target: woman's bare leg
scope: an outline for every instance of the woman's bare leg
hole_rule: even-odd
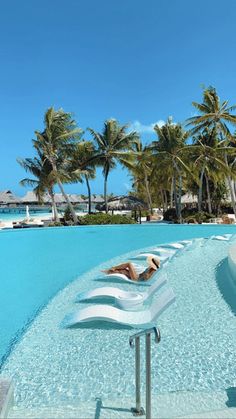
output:
[[[136,271],[132,263],[128,263],[127,266],[129,270],[130,278],[133,280],[138,280],[139,276]]]
[[[120,264],[113,267],[110,269],[124,269],[129,268],[130,263],[129,262],[125,262],[125,263]]]
[[[138,280],[139,276],[135,270],[135,269],[132,263],[128,262],[118,265],[115,266],[107,270],[102,271],[108,274],[118,272],[118,274],[120,270],[127,270],[127,277],[128,277],[133,280]]]
[[[125,262],[127,263],[124,263],[117,265],[105,270],[102,270],[102,272],[111,273],[119,270],[120,269],[129,269],[129,263]]]

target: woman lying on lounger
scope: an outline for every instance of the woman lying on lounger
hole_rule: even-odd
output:
[[[128,262],[112,267],[109,269],[102,271],[108,274],[113,274],[117,273],[126,275],[129,279],[136,281],[145,281],[151,278],[151,277],[160,267],[160,262],[159,258],[150,256],[147,257],[147,262],[149,266],[142,272],[139,275],[136,271],[135,267],[132,263]]]

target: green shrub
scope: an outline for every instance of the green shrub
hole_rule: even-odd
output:
[[[63,217],[66,222],[73,222],[73,217],[69,206],[67,206],[65,210],[64,215]]]
[[[135,224],[134,220],[127,216],[119,215],[115,215],[100,213],[96,213],[98,214],[88,214],[79,218],[79,223],[82,225],[94,225],[113,224]]]
[[[208,213],[203,211],[199,212],[197,208],[190,208],[184,207],[181,212],[182,220],[185,222],[189,222],[193,223],[196,222],[198,223],[207,222],[209,219],[214,217],[214,215]],[[164,214],[164,220],[167,221],[171,221],[176,223],[178,221],[177,219],[176,212],[175,208],[169,208]]]
[[[195,214],[198,213],[198,209],[196,207],[192,208],[184,207],[181,212],[182,218],[184,219],[190,216],[195,217]]]
[[[233,214],[234,212],[232,206],[222,205],[220,209],[221,211],[221,213],[229,214]]]
[[[177,221],[177,217],[175,208],[169,208],[168,210],[164,212],[163,216],[163,220],[166,221],[173,221],[173,222]]]
[[[214,217],[215,216],[206,212],[200,211],[202,212],[196,212],[196,213],[185,218],[184,217],[184,221],[189,222],[194,222],[196,221],[198,223],[207,222],[209,219]]]
[[[57,227],[62,226],[64,225],[60,222],[52,222],[48,224],[48,227]]]

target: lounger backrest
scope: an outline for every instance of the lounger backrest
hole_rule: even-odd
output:
[[[175,301],[175,295],[172,289],[170,288],[169,288],[163,292],[158,298],[154,300],[150,308],[150,312],[152,321],[156,321],[154,320]]]

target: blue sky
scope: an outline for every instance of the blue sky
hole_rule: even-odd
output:
[[[1,3],[0,26],[0,50],[1,60],[0,71],[1,139],[0,190],[8,188],[23,196],[25,189],[19,186],[19,180],[26,175],[16,162],[17,157],[32,156],[31,140],[34,135],[34,129],[43,129],[43,116],[46,109],[51,106],[74,112],[78,125],[84,129],[89,126],[100,131],[106,118],[114,117],[123,123],[131,123],[140,129],[145,143],[156,137],[151,131],[151,125],[172,115],[175,121],[183,121],[193,113],[192,100],[201,101],[201,86],[210,84],[216,87],[221,98],[236,104],[236,63],[234,55],[236,40],[235,32],[236,0],[200,0],[196,1],[182,0],[66,0],[11,0]],[[130,182],[127,172],[119,168],[112,173],[109,179],[109,192],[125,193]],[[97,178],[93,183],[92,192],[103,193],[103,179],[99,172]],[[86,193],[86,186],[78,184],[66,187],[69,192]]]

